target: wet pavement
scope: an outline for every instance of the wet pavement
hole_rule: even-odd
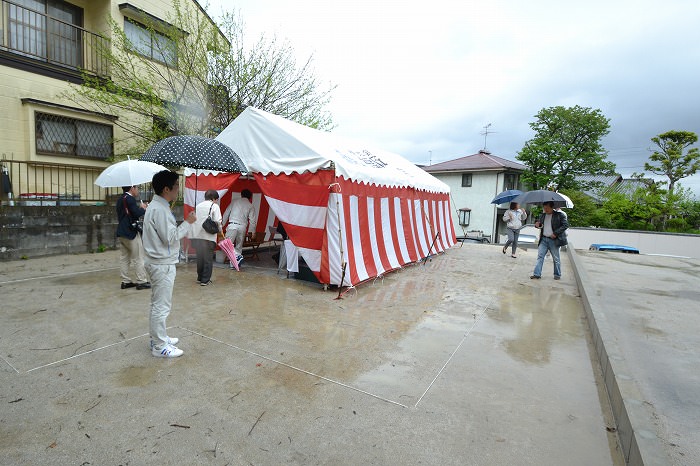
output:
[[[529,280],[536,252],[524,249],[516,260],[500,253],[500,246],[463,244],[424,264],[414,265],[346,293],[342,300],[334,300],[338,293],[277,274],[268,253],[244,265],[241,273],[216,267],[211,287],[198,286],[194,263],[179,265],[169,325],[169,335],[178,337],[185,356],[170,361],[151,357],[147,345],[149,290],[119,289],[118,253],[67,256],[3,263],[0,277],[0,456],[6,464],[264,464],[623,465],[609,408],[582,303],[568,257],[563,255],[563,280],[553,281],[549,262],[541,280]]]

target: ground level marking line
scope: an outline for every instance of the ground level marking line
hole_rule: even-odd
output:
[[[477,325],[481,322],[496,298],[497,293],[492,296],[492,297],[488,304],[483,309],[478,318],[476,318],[469,329],[467,329],[460,342],[439,371],[414,406],[415,409],[437,380],[457,352],[459,350],[466,339]],[[509,271],[506,277],[507,280],[515,269],[515,264]]]
[[[0,358],[12,368],[18,374],[20,373],[13,365],[8,362],[5,358],[0,356]]]
[[[178,327],[186,331],[199,336],[238,350],[264,359],[274,363],[306,374],[329,382],[358,392],[385,402],[406,408],[410,408],[403,404],[371,393],[344,383],[311,372],[291,365],[257,353],[217,339],[197,332],[184,327]]]
[[[56,274],[44,276],[19,279],[2,282],[0,282],[0,285],[18,283],[35,280],[55,278],[65,276],[77,275],[81,274],[92,273],[109,270],[116,270],[120,267],[108,267],[110,268],[105,268],[85,271],[65,273],[61,274]]]
[[[32,369],[27,370],[26,373],[27,373],[54,365],[63,362],[82,356],[108,348],[117,345],[136,339],[149,335],[148,333],[141,335],[137,336],[117,342],[98,348],[74,355],[70,357],[39,366]]]

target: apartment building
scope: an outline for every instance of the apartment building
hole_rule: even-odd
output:
[[[92,76],[110,79],[110,65],[101,50],[111,46],[109,17],[123,28],[127,38],[133,42],[136,53],[171,70],[177,70],[177,56],[173,53],[162,53],[163,47],[154,47],[155,40],[161,46],[169,37],[157,34],[158,25],[169,26],[166,19],[173,7],[172,0],[133,0],[129,2],[110,0],[0,0],[0,162],[4,177],[0,193],[5,204],[23,199],[39,199],[48,203],[63,199],[69,205],[99,202],[109,194],[93,185],[94,177],[112,162],[122,136],[117,120],[140,117],[128,112],[117,114],[104,113],[88,105],[77,105],[65,96],[72,84],[80,84],[83,80],[81,70]],[[196,0],[180,0],[180,4],[191,15],[207,15]],[[10,183],[14,192],[7,192]]]

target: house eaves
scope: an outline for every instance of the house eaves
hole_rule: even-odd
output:
[[[423,168],[426,172],[433,173],[479,172],[494,171],[496,172],[511,171],[523,171],[527,168],[519,163],[496,156],[485,150],[482,150],[475,154],[432,165]]]

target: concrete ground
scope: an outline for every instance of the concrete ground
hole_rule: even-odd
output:
[[[700,465],[700,323],[699,307],[700,297],[700,259],[579,251],[573,258],[595,342],[618,427],[622,448],[631,464],[660,465]]]
[[[498,245],[464,244],[422,265],[415,265],[347,293],[341,301],[334,292],[279,275],[266,252],[239,272],[215,268],[212,287],[195,284],[195,264],[179,265],[172,313],[168,320],[170,336],[180,337],[185,356],[168,361],[150,356],[147,319],[150,291],[120,290],[117,252],[44,258],[0,264],[0,461],[4,464],[199,464],[264,465],[268,464],[619,465],[623,462],[576,281],[567,255],[563,255],[563,280],[553,281],[549,262],[541,280],[530,280],[535,251],[523,250],[516,260],[502,254]]]

